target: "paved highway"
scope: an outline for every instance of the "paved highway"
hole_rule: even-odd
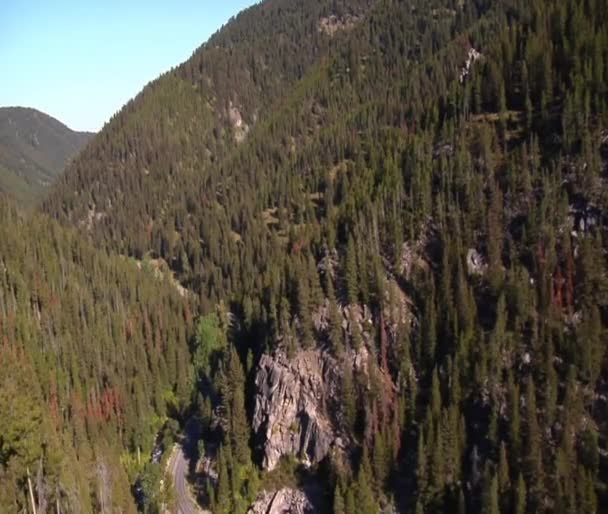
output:
[[[190,492],[187,480],[188,470],[188,462],[185,456],[181,445],[175,445],[168,462],[168,468],[173,479],[176,496],[176,509],[175,514],[211,514],[199,508],[192,496]]]

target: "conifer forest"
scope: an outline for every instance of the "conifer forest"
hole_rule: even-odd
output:
[[[69,514],[263,513],[392,514],[593,514],[608,510],[608,0],[265,0],[237,14],[186,60],[147,85],[91,138],[37,204],[25,207],[9,193],[0,193],[0,513]],[[173,471],[185,458],[187,499]]]

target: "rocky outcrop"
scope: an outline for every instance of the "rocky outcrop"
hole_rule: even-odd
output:
[[[289,488],[284,488],[280,490],[272,493],[266,492],[262,493],[248,511],[248,514],[312,514],[315,510],[308,496],[302,491]]]
[[[262,355],[256,377],[256,400],[253,421],[253,428],[260,441],[263,453],[263,467],[270,470],[274,469],[282,456],[290,455],[299,458],[304,465],[311,465],[320,462],[328,453],[332,447],[342,443],[335,430],[336,422],[335,415],[338,411],[340,375],[336,360],[321,350],[300,351],[290,360],[284,351],[280,350],[273,355]]]
[[[377,429],[377,419],[389,419],[396,386],[391,376],[388,363],[389,358],[399,353],[392,353],[399,327],[415,325],[410,300],[394,279],[387,277],[385,309],[375,317],[367,305],[350,305],[338,307],[342,331],[347,342],[346,349],[338,358],[320,345],[313,349],[300,349],[290,356],[284,348],[291,346],[287,342],[292,335],[284,336],[279,343],[279,349],[260,358],[255,379],[255,402],[252,426],[262,458],[262,468],[273,470],[283,456],[293,456],[306,466],[315,465],[330,455],[332,459],[342,459],[350,446],[349,424],[343,405],[343,390],[345,371],[350,370],[357,379],[357,388],[380,387],[383,391],[377,417],[366,418],[365,434]],[[330,304],[326,300],[312,315],[314,331],[321,338],[326,338],[330,327]],[[380,338],[377,342],[379,324]],[[376,425],[371,425],[376,418]]]
[[[348,15],[340,16],[340,17],[333,14],[329,16],[321,18],[318,23],[318,31],[326,34],[332,38],[338,31],[347,31],[353,29],[359,20],[357,16]]]
[[[467,255],[467,270],[469,275],[483,275],[487,269],[487,265],[485,260],[482,254],[477,251],[477,250],[473,248],[468,250]]]
[[[468,49],[467,57],[465,63],[460,72],[459,76],[459,80],[462,84],[470,73],[473,64],[479,60],[483,57],[481,53],[472,47]]]
[[[245,122],[239,109],[231,102],[230,102],[228,110],[228,118],[234,132],[234,136],[237,143],[241,143],[245,138],[249,131],[250,127]]]
[[[262,356],[256,376],[256,395],[253,419],[253,427],[262,455],[263,469],[274,470],[283,456],[291,456],[297,458],[305,467],[317,464],[330,454],[334,459],[343,459],[351,444],[349,432],[344,428],[346,422],[342,402],[343,370],[348,369],[365,378],[359,384],[370,389],[372,375],[381,383],[389,399],[393,395],[395,386],[390,376],[379,368],[363,343],[358,351],[348,350],[339,361],[325,350],[300,350],[290,359],[283,350]],[[367,333],[363,333],[363,341],[367,339]],[[372,428],[366,426],[366,433]]]

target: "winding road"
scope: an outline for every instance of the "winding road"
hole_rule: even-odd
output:
[[[200,508],[192,497],[187,480],[188,471],[189,465],[181,445],[176,444],[173,449],[167,465],[173,479],[176,495],[176,507],[175,514],[212,514],[208,511],[204,511]]]

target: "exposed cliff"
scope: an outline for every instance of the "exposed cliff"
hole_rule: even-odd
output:
[[[326,349],[301,349],[290,357],[282,346],[271,354],[266,354],[261,357],[255,379],[256,392],[253,419],[253,427],[262,455],[262,466],[268,470],[274,470],[282,456],[293,456],[306,466],[316,465],[332,452],[339,457],[350,448],[351,436],[344,398],[345,374],[356,378],[357,387],[364,390],[367,398],[374,398],[386,419],[390,418],[391,400],[396,388],[386,361],[386,354],[395,352],[395,329],[397,324],[410,319],[411,315],[407,299],[402,292],[393,310],[386,308],[381,314],[373,315],[368,307],[355,305],[342,307],[340,317],[345,338],[354,343],[337,356]],[[313,316],[316,331],[321,332],[328,330],[328,307],[323,307]],[[376,332],[381,332],[386,343],[378,356],[373,343],[373,337]],[[365,419],[365,435],[373,434],[379,419]],[[393,293],[399,289],[395,282],[390,282]]]
[[[342,443],[337,430],[337,423],[340,376],[337,361],[327,353],[317,350],[299,351],[292,360],[282,350],[273,355],[264,355],[261,359],[255,381],[257,391],[253,423],[253,428],[259,438],[263,452],[263,467],[270,470],[274,469],[282,456],[291,455],[298,457],[306,465],[314,464],[322,460],[333,446],[341,447]]]

